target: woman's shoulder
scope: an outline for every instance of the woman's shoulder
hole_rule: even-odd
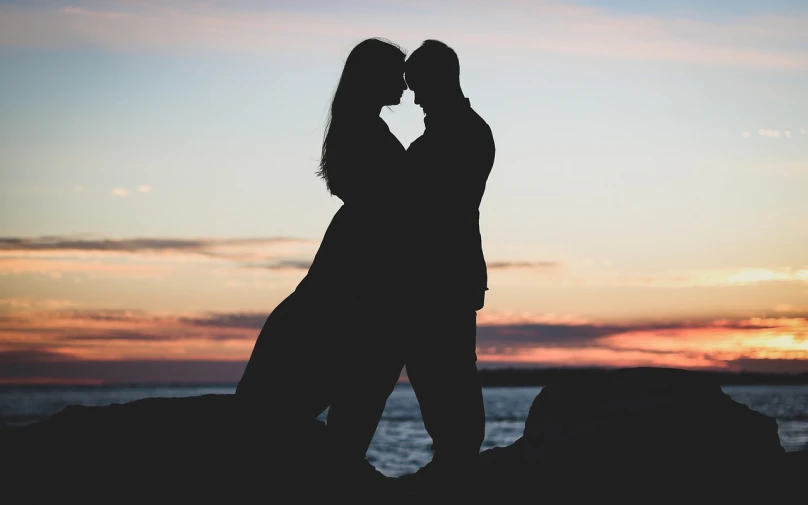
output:
[[[394,149],[404,151],[405,149],[397,137],[391,131],[387,123],[381,117],[377,117],[371,121],[365,121],[356,124],[351,136],[351,144],[358,145],[370,146],[376,149],[388,149],[392,146]]]

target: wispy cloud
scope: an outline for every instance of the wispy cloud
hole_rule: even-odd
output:
[[[794,135],[791,130],[768,129],[762,128],[757,130],[757,134],[762,137],[771,138],[779,138],[783,137],[788,138],[792,138]],[[740,135],[744,138],[750,138],[752,134],[748,131],[743,131]],[[804,129],[801,129],[801,133],[804,133]]]
[[[128,277],[146,277],[169,273],[173,264],[202,264],[207,268],[218,262],[222,268],[236,267],[244,270],[299,273],[308,269],[319,245],[318,240],[283,237],[243,238],[140,238],[118,239],[79,235],[24,238],[0,238],[0,274],[88,272],[118,274]],[[808,283],[808,265],[793,267],[746,267],[700,270],[662,271],[641,274],[624,271],[604,265],[579,268],[574,262],[539,260],[534,261],[489,259],[488,264],[492,283],[507,282],[508,277],[523,272],[537,272],[527,281],[533,286],[683,288],[748,286],[770,283]]]
[[[758,360],[785,360],[793,366],[798,363],[808,370],[808,317],[785,317],[657,321],[602,324],[569,316],[528,315],[523,319],[532,322],[484,322],[478,325],[478,353],[481,363],[526,364],[554,366],[663,366],[738,369],[740,363]],[[0,380],[16,377],[59,376],[108,381],[112,376],[104,374],[76,375],[78,370],[67,365],[83,366],[93,363],[107,371],[113,368],[102,364],[119,364],[126,369],[132,363],[185,362],[190,363],[217,362],[244,363],[249,356],[255,341],[268,316],[268,312],[215,312],[179,314],[116,310],[49,310],[31,311],[25,307],[0,317]],[[323,335],[297,335],[299,352],[286,357],[304,364],[312,344]],[[140,380],[155,378],[142,372]],[[286,336],[277,334],[279,343]]]
[[[158,278],[170,272],[169,268],[165,265],[134,263],[123,264],[118,262],[107,262],[96,260],[86,259],[30,258],[22,258],[4,257],[0,254],[0,276],[7,275],[32,274],[33,273],[50,275],[57,277],[63,274],[83,273],[133,279],[152,278]]]
[[[204,261],[222,261],[235,264],[241,268],[274,271],[303,271],[310,267],[320,241],[287,237],[246,238],[139,238],[121,239],[87,236],[45,236],[28,238],[0,238],[0,275],[8,273],[101,271],[142,272],[166,269],[165,260],[187,261],[193,259]],[[488,268],[493,271],[506,271],[519,269],[543,271],[559,269],[563,264],[558,261],[495,261],[489,261]],[[149,265],[149,258],[160,259],[159,263]],[[131,263],[121,263],[126,258],[138,261]]]
[[[138,191],[142,193],[148,193],[152,191],[153,189],[151,186],[143,184],[143,185],[138,186]]]
[[[56,311],[16,312],[0,316],[0,351],[43,350],[77,359],[118,360],[171,358],[176,359],[246,359],[259,330],[237,322],[239,315],[231,315],[230,324],[216,324],[214,317],[212,324],[204,324],[204,315],[167,314],[137,311],[83,310],[54,310]]]
[[[117,187],[110,190],[110,194],[115,196],[122,197],[124,198],[129,196],[129,190],[125,188],[119,187]]]
[[[242,246],[269,245],[295,243],[308,243],[310,240],[287,237],[246,238],[144,238],[122,239],[63,236],[43,236],[28,238],[0,238],[0,251],[32,252],[37,251],[85,251],[122,252],[136,253],[147,252],[198,252],[205,253],[222,246]]]
[[[781,132],[778,130],[763,129],[759,129],[758,132],[759,135],[764,137],[773,138],[778,138],[781,136]]]
[[[698,322],[676,321],[665,323],[635,323],[623,325],[575,324],[537,324],[481,326],[478,331],[479,354],[482,361],[579,365],[594,366],[658,366],[732,368],[735,361],[742,359],[774,359],[807,360],[804,364],[808,370],[808,319],[802,318],[781,318],[702,321]]]
[[[550,269],[559,268],[563,263],[556,261],[492,261],[487,264],[487,269]]]
[[[808,283],[808,268],[800,268],[784,267],[782,268],[750,268],[718,269],[703,271],[686,272],[636,279],[640,284],[652,287],[673,287],[677,288],[694,287],[747,286],[770,282],[789,282]]]
[[[289,237],[240,238],[143,238],[121,239],[87,236],[42,236],[20,238],[14,237],[0,238],[0,257],[24,254],[42,257],[53,256],[55,252],[62,257],[67,253],[79,253],[84,257],[89,253],[142,255],[140,254],[183,254],[208,256],[245,261],[265,258],[260,251],[268,249],[282,249],[289,246],[304,246],[313,244],[312,240]]]
[[[808,58],[803,43],[808,16],[799,12],[789,16],[740,16],[719,21],[687,17],[620,14],[601,9],[551,1],[531,2],[512,0],[484,4],[478,3],[470,10],[467,3],[453,0],[436,3],[398,0],[329,4],[301,2],[296,8],[238,3],[204,2],[144,2],[139,4],[83,2],[66,7],[56,3],[39,4],[36,8],[6,5],[0,8],[0,46],[64,47],[77,45],[112,50],[190,50],[269,51],[350,46],[360,34],[379,34],[395,40],[421,40],[438,36],[458,46],[487,50],[579,55],[603,58],[741,65],[774,68],[807,68]]]
[[[538,270],[547,274],[532,277],[529,281],[523,278],[518,281],[521,285],[529,282],[533,286],[554,287],[629,287],[657,289],[720,288],[764,285],[772,283],[808,284],[808,265],[796,267],[746,267],[680,270],[658,270],[645,273],[604,266],[577,266],[572,262],[565,262],[563,267],[548,267]],[[507,268],[495,269],[491,273],[491,283],[499,282],[508,272]]]
[[[89,236],[44,236],[29,238],[0,238],[0,275],[34,273],[73,273],[80,272],[141,278],[171,273],[171,264],[220,263],[224,267],[256,267],[277,271],[306,269],[317,248],[317,241],[287,237],[245,238],[144,238],[118,239]]]
[[[242,265],[247,268],[251,268],[271,270],[308,270],[311,266],[312,262],[307,260],[281,260],[279,261],[259,263],[249,262]]]
[[[0,312],[5,308],[16,312],[32,310],[55,310],[68,308],[74,304],[69,300],[41,299],[35,299],[31,297],[7,297],[5,298],[0,298]]]

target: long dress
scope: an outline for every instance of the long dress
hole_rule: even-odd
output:
[[[395,261],[388,229],[401,203],[396,196],[406,151],[381,118],[375,117],[351,129],[340,167],[345,167],[339,176],[331,179],[331,191],[344,202],[330,222],[310,268],[295,290],[270,313],[258,337],[236,391],[236,397],[262,419],[281,422],[307,421],[315,418],[330,405],[332,379],[338,374],[341,357],[356,350],[350,348],[352,318],[362,302],[379,295],[378,290],[392,278]]]

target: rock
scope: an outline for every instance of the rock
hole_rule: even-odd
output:
[[[536,493],[543,495],[591,497],[592,493],[612,495],[621,499],[647,497],[664,489],[665,498],[703,496],[707,493],[725,500],[732,496],[747,499],[757,494],[770,500],[773,487],[784,489],[797,483],[787,474],[798,463],[794,455],[787,458],[779,440],[776,421],[733,400],[717,384],[684,370],[656,368],[632,368],[603,372],[596,377],[545,386],[535,399],[526,421],[523,436],[511,446],[482,456],[491,481],[497,481],[500,488],[513,489],[515,494]]]
[[[100,407],[70,406],[45,421],[28,425],[0,429],[0,452],[3,456],[3,473],[30,500],[75,496],[82,499],[109,497],[130,499],[134,497],[189,500],[227,499],[266,496],[269,501],[294,493],[303,502],[324,497],[328,478],[324,468],[325,424],[317,420],[303,426],[285,427],[256,423],[241,412],[233,395],[203,395],[183,398],[152,398]]]
[[[469,477],[478,503],[535,502],[565,503],[596,499],[641,502],[656,499],[707,502],[711,499],[774,502],[794,491],[808,468],[807,452],[785,453],[779,442],[775,421],[734,401],[717,386],[682,370],[639,368],[603,372],[601,376],[545,386],[533,402],[522,437],[511,445],[481,452],[481,474]],[[234,395],[206,395],[187,398],[153,398],[102,407],[70,407],[44,421],[26,426],[0,428],[0,449],[4,495],[13,497],[15,492],[33,502],[48,499],[143,499],[163,501],[224,500],[231,504],[254,499],[267,502],[298,503],[340,499],[331,495],[341,482],[332,475],[333,465],[326,451],[325,425],[318,421],[294,427],[257,419],[239,408]],[[364,497],[362,484],[343,490],[352,503],[396,503],[407,494],[394,486]],[[400,500],[423,502],[428,495]]]

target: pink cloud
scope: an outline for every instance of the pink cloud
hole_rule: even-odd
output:
[[[148,4],[136,10],[67,7],[60,10],[35,10],[5,6],[0,21],[0,45],[13,46],[58,47],[78,43],[119,51],[194,49],[256,52],[322,49],[340,47],[348,48],[366,36],[384,36],[393,40],[418,42],[427,38],[441,38],[462,49],[577,55],[600,58],[739,65],[767,68],[808,68],[808,56],[800,44],[806,21],[806,15],[741,17],[718,22],[668,16],[628,15],[555,2],[529,2],[512,0],[494,3],[478,3],[470,10],[467,3],[453,1],[440,3],[392,2],[363,3],[361,17],[350,5],[336,4],[329,7],[327,12],[287,9],[252,11],[246,8],[229,9],[223,4],[185,4],[179,9],[161,4]]]

